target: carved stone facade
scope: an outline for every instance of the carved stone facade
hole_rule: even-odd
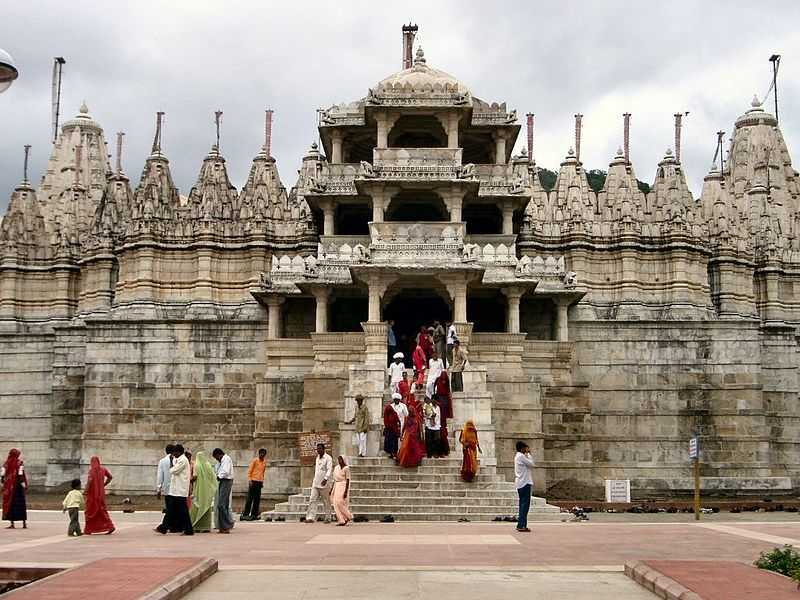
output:
[[[737,121],[727,164],[707,174],[700,199],[692,198],[679,158],[667,150],[648,193],[640,191],[632,163],[622,150],[612,159],[602,191],[592,191],[578,154],[571,150],[562,162],[554,190],[544,190],[531,155],[511,156],[520,128],[515,110],[475,98],[463,82],[429,65],[420,48],[412,65],[376,84],[362,99],[319,112],[320,147],[312,143],[290,191],[282,185],[266,138],[241,192],[231,185],[221,147],[212,146],[187,197],[179,195],[162,145],[160,125],[135,190],[120,166],[110,168],[103,131],[83,106],[78,117],[64,124],[39,188],[24,180],[14,191],[0,230],[1,439],[24,449],[34,485],[62,486],[95,454],[103,455],[119,491],[148,491],[161,446],[176,438],[192,448],[225,447],[242,470],[254,448],[266,446],[271,466],[266,490],[275,497],[295,492],[310,476],[298,459],[298,432],[330,431],[337,451],[351,455],[353,396],[363,394],[371,410],[370,453],[379,451],[381,405],[386,401],[387,320],[393,319],[401,350],[407,353],[416,328],[435,319],[451,319],[471,354],[463,392],[455,392],[452,436],[469,417],[477,421],[485,462],[510,475],[514,441],[528,439],[537,458],[536,490],[555,497],[598,497],[607,478],[631,478],[634,497],[684,492],[691,484],[685,444],[693,432],[701,436],[704,484],[713,493],[779,493],[797,490],[800,458],[796,328],[800,319],[800,255],[798,179],[776,121],[757,101]]]

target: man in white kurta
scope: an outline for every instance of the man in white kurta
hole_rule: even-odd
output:
[[[331,505],[329,484],[331,480],[333,465],[332,457],[326,453],[324,444],[321,443],[317,445],[317,455],[315,463],[315,471],[311,489],[311,493],[305,521],[307,523],[312,523],[316,521],[318,504],[321,500],[325,512],[324,519],[327,524],[331,521]]]
[[[396,412],[400,422],[401,430],[401,437],[404,426],[405,420],[408,415],[408,409],[406,405],[401,400],[402,398],[400,393],[395,392],[392,396],[392,407]]]
[[[390,388],[393,393],[398,392],[398,384],[403,378],[403,374],[406,370],[403,360],[404,356],[402,352],[398,352],[393,355],[394,362],[388,367],[388,371],[390,379]]]
[[[426,386],[426,396],[432,398],[434,393],[435,383],[438,378],[444,370],[443,360],[439,357],[437,352],[434,350],[432,357],[429,361],[428,366]]]

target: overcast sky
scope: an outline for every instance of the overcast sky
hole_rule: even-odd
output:
[[[62,118],[74,117],[83,99],[103,128],[113,153],[115,131],[126,131],[123,167],[136,185],[152,139],[156,110],[166,111],[163,147],[181,194],[188,194],[214,137],[213,111],[223,109],[222,146],[232,182],[240,189],[263,139],[263,109],[275,109],[273,150],[285,186],[293,186],[302,155],[316,135],[316,108],[364,97],[369,86],[401,68],[401,23],[413,20],[421,27],[417,42],[423,46],[429,64],[459,77],[480,99],[506,102],[520,114],[536,113],[535,157],[539,165],[556,169],[573,141],[573,114],[584,113],[582,159],[587,168],[606,168],[622,139],[622,112],[632,112],[631,155],[638,178],[651,182],[664,149],[672,145],[673,112],[690,111],[684,126],[683,162],[696,196],[713,157],[716,130],[731,132],[735,118],[746,110],[754,93],[764,94],[771,79],[770,54],[783,54],[779,83],[780,124],[791,151],[800,152],[800,34],[800,2],[707,1],[633,2],[621,1],[487,3],[470,1],[381,3],[373,2],[192,2],[7,1],[2,8],[0,46],[14,56],[22,75],[0,99],[0,208],[4,212],[11,192],[21,179],[23,144],[32,144],[32,180],[38,184],[50,152],[50,80],[53,56],[65,56]]]

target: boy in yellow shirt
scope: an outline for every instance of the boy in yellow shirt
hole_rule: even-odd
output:
[[[70,520],[68,530],[68,536],[82,536],[79,518],[80,509],[82,508],[84,499],[81,490],[81,483],[80,479],[73,479],[71,483],[71,489],[67,494],[63,501],[63,513],[69,513]]]

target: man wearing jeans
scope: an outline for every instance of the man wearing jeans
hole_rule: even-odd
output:
[[[528,445],[522,441],[517,441],[516,446],[516,453],[514,461],[515,477],[515,484],[519,498],[519,508],[517,528],[517,532],[531,532],[527,525],[527,519],[530,506],[532,491],[532,471],[534,464]]]

